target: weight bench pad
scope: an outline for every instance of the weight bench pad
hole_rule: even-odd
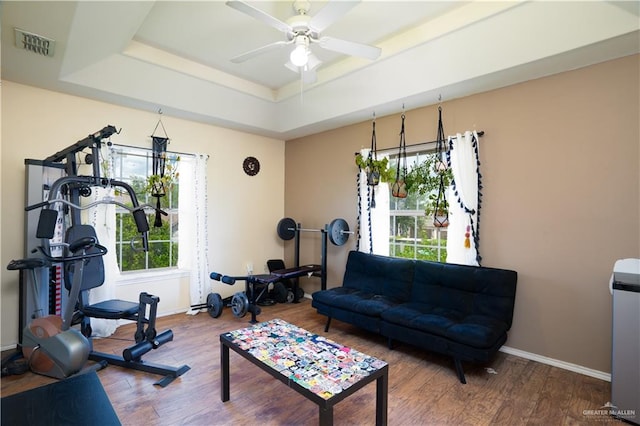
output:
[[[137,316],[139,304],[132,302],[115,299],[113,300],[108,300],[84,307],[82,311],[85,315],[93,318],[116,319],[129,318]]]

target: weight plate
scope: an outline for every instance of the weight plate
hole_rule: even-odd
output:
[[[347,241],[349,237],[349,227],[347,222],[344,219],[338,218],[332,221],[329,226],[328,233],[329,239],[331,243],[337,246],[344,245]]]
[[[281,282],[277,282],[274,284],[273,291],[274,299],[279,303],[285,303],[287,300],[287,289],[285,285]]]
[[[277,228],[277,232],[279,237],[284,240],[290,240],[295,237],[297,225],[295,221],[291,218],[284,218],[279,221]]]
[[[247,297],[244,292],[238,292],[233,295],[231,302],[231,306],[234,316],[241,318],[245,316],[248,311],[249,306],[249,302]]]
[[[214,318],[218,318],[221,315],[223,307],[223,302],[221,296],[217,293],[210,293],[207,297],[207,309],[210,316]]]
[[[286,302],[288,303],[292,303],[294,300],[294,293],[291,289],[287,290]]]

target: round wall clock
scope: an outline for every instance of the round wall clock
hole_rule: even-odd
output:
[[[253,176],[257,174],[260,170],[260,164],[257,158],[251,156],[246,158],[245,158],[243,162],[243,169],[246,174],[250,176]]]

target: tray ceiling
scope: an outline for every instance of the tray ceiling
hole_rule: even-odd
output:
[[[291,46],[282,47],[236,65],[229,60],[238,54],[284,39],[284,34],[226,5],[223,1],[58,2],[54,1],[4,1],[0,4],[2,16],[2,79],[108,102],[181,117],[286,140],[369,119],[375,113],[379,117],[400,111],[437,103],[440,95],[444,101],[640,52],[639,29],[639,2],[585,1],[505,1],[366,1],[361,1],[321,33],[328,36],[380,47],[383,54],[375,61],[343,55],[312,46],[312,50],[321,61],[315,84],[302,84],[299,75],[285,68]],[[15,27],[56,41],[53,57],[21,49],[15,35]],[[247,3],[284,21],[294,14],[291,1],[253,1]],[[327,2],[311,1],[310,16],[318,12]]]

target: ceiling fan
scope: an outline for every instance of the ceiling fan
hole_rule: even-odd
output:
[[[312,16],[308,14],[311,6],[309,1],[303,0],[295,0],[292,7],[297,14],[288,19],[284,22],[240,0],[229,0],[225,4],[285,33],[286,39],[274,42],[231,58],[233,63],[240,63],[267,52],[289,45],[294,46],[290,54],[290,60],[284,65],[290,70],[301,73],[304,83],[315,83],[316,75],[315,71],[321,62],[311,50],[310,46],[315,44],[327,50],[374,60],[380,56],[381,49],[377,47],[320,35],[324,30],[354,7],[360,1],[329,1],[319,12]]]

